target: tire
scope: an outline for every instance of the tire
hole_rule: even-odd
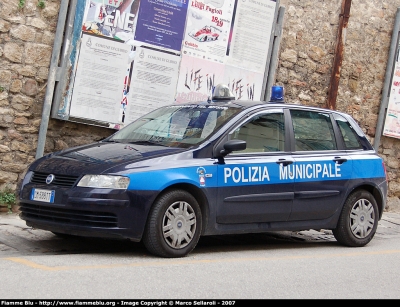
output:
[[[202,214],[198,203],[194,197],[186,191],[180,190],[173,190],[164,194],[156,200],[150,212],[143,236],[143,242],[147,250],[154,255],[169,258],[183,257],[189,254],[195,247],[199,239],[202,228]]]
[[[369,243],[375,235],[379,220],[378,217],[379,215],[377,203],[373,196],[368,192],[364,190],[359,190],[349,195],[343,207],[336,229],[332,230],[334,236],[338,242],[346,246],[355,247],[362,247]]]

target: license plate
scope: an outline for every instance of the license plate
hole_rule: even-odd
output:
[[[54,203],[54,201],[55,191],[53,190],[35,189],[34,187],[31,192],[31,200],[39,201],[43,202]]]

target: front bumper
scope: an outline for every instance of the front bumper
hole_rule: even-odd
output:
[[[42,185],[27,183],[22,187],[20,195],[20,202],[21,218],[26,221],[27,225],[39,229],[81,236],[111,238],[129,239],[133,241],[140,241],[142,236],[153,193],[148,193],[139,197],[137,193],[130,191],[120,190],[85,188],[80,187],[66,188],[46,185]],[[51,190],[55,191],[54,203],[50,203],[31,200],[31,192],[33,188]]]

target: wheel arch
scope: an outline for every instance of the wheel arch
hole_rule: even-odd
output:
[[[378,208],[379,212],[379,220],[381,219],[383,212],[385,204],[384,196],[383,196],[378,187],[375,186],[370,184],[365,184],[358,186],[349,193],[349,195],[356,191],[361,190],[365,190],[372,194],[377,203]]]
[[[167,187],[167,188],[161,191],[160,192],[153,203],[151,207],[152,207],[159,197],[163,195],[165,193],[174,190],[179,190],[177,189],[183,190],[191,194],[197,201],[200,207],[202,215],[202,230],[201,234],[203,234],[207,226],[209,218],[209,204],[206,196],[204,192],[198,187],[188,183],[177,183]]]

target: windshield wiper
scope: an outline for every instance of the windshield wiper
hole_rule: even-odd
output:
[[[121,143],[121,141],[119,140],[115,140],[109,139],[107,140],[103,140],[100,142],[110,142],[117,143]]]
[[[138,140],[136,141],[132,141],[126,142],[130,144],[147,145],[151,145],[164,146],[166,145],[160,144],[162,143],[146,140]]]

